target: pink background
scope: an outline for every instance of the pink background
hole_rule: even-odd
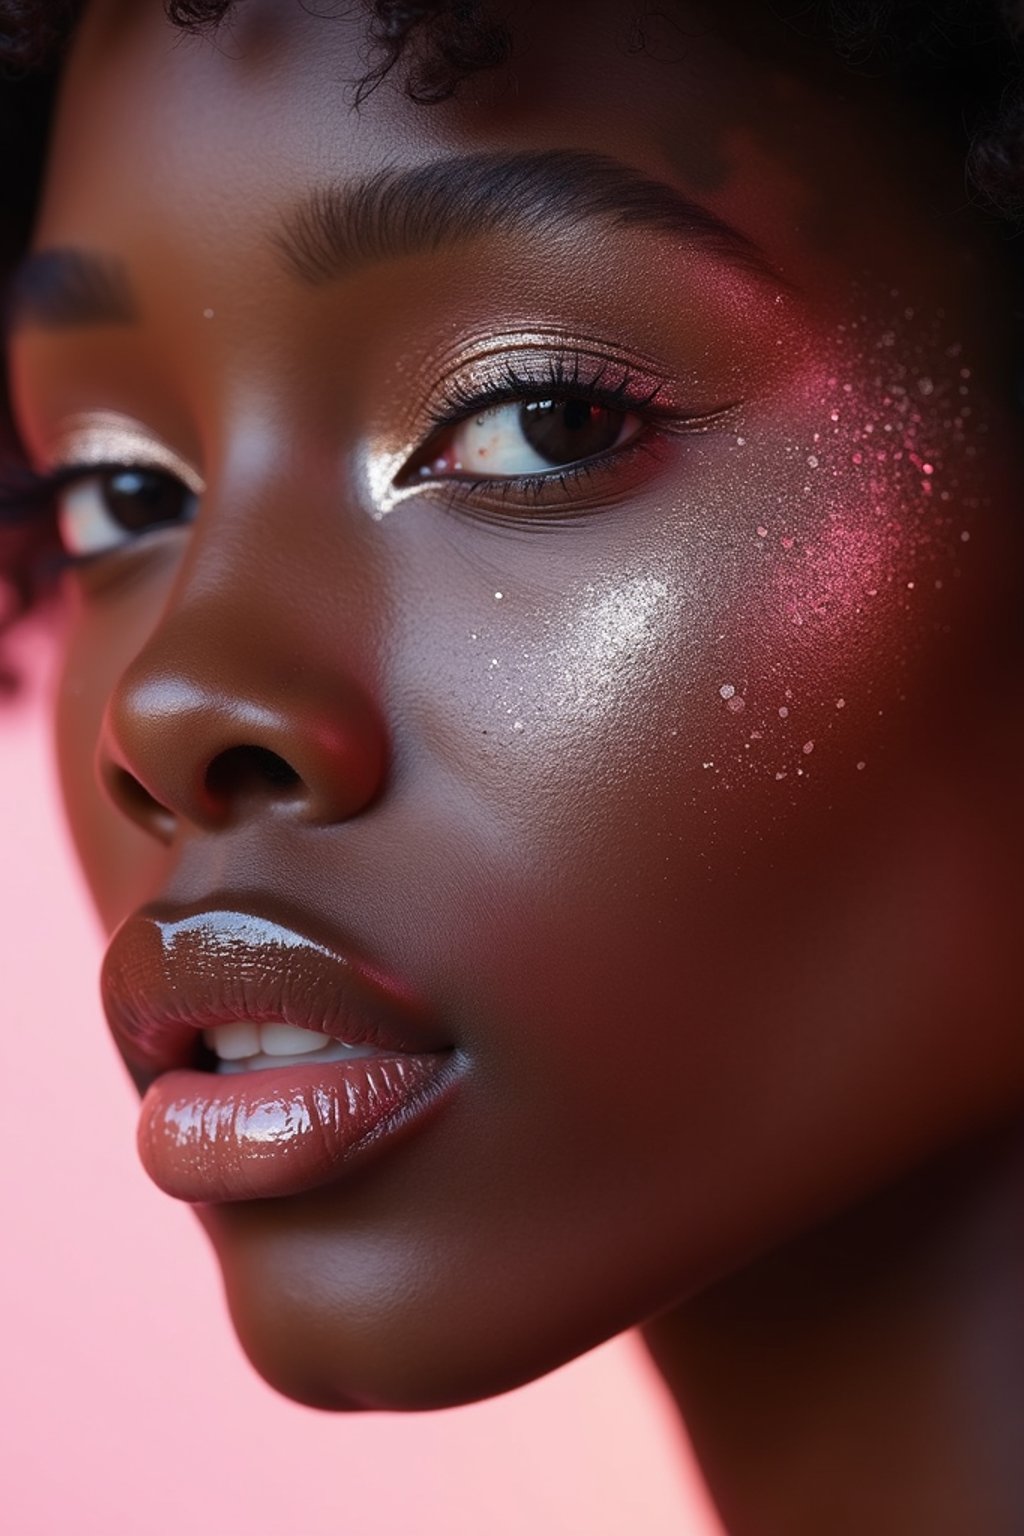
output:
[[[135,1159],[134,1095],[107,1039],[95,983],[103,945],[60,821],[44,706],[50,648],[36,638],[32,665],[43,674],[28,704],[0,711],[3,1024],[0,1039],[3,1247],[3,1395],[0,1428],[0,1526],[16,1536],[343,1536],[431,1536],[621,1536],[710,1536],[716,1531],[659,1386],[632,1338],[616,1341],[539,1383],[489,1403],[429,1415],[342,1417],[308,1411],[276,1397],[247,1366],[226,1319],[216,1266],[190,1213],[151,1187]]]

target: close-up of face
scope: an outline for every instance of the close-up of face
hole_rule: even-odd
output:
[[[1020,1107],[1024,1070],[1017,971],[1023,475],[1013,324],[1018,298],[1006,237],[964,194],[963,148],[920,106],[764,7],[681,5],[650,19],[639,47],[633,6],[515,6],[511,57],[432,106],[409,99],[398,68],[354,102],[368,59],[362,10],[240,0],[215,33],[176,30],[158,0],[90,0],[65,63],[32,254],[15,283],[9,357],[13,413],[33,470],[51,478],[63,550],[55,729],[66,821],[105,936],[102,994],[115,1040],[142,1098],[138,1154],[154,1182],[194,1208],[220,1263],[234,1327],[253,1365],[280,1393],[319,1408],[419,1409],[469,1402],[512,1388],[686,1301]]]

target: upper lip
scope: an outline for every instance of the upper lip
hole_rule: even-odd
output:
[[[239,904],[205,901],[184,906],[154,901],[127,918],[113,935],[102,964],[101,983],[103,1004],[113,1035],[138,1085],[143,1087],[163,1072],[195,1063],[200,1030],[235,1020],[279,1020],[356,1044],[366,1044],[394,1054],[436,1052],[452,1045],[429,1014],[403,986],[351,950],[278,920],[249,900]]]

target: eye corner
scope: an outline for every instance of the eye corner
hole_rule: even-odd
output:
[[[438,446],[443,440],[445,433],[450,433],[458,423],[442,424],[435,427],[426,441],[401,463],[390,481],[390,487],[396,491],[407,491],[421,485],[435,483],[439,477],[437,466],[438,462]]]
[[[53,494],[56,527],[70,565],[84,565],[137,543],[143,537],[193,522],[198,497],[178,475],[161,465],[115,463],[68,465],[56,472]]]

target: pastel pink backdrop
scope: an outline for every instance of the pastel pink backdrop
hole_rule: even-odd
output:
[[[524,1390],[475,1407],[425,1415],[346,1417],[316,1413],[278,1399],[247,1366],[227,1322],[217,1270],[193,1217],[150,1185],[135,1159],[133,1094],[107,1038],[95,984],[103,941],[73,861],[59,811],[44,704],[53,659],[44,633],[27,638],[35,681],[29,703],[0,711],[0,959],[4,984],[0,1038],[3,1254],[0,1301],[4,1332],[0,1448],[0,1527],[11,1536],[317,1536],[622,1536],[712,1536],[716,1530],[659,1386],[634,1340],[619,1340]]]

